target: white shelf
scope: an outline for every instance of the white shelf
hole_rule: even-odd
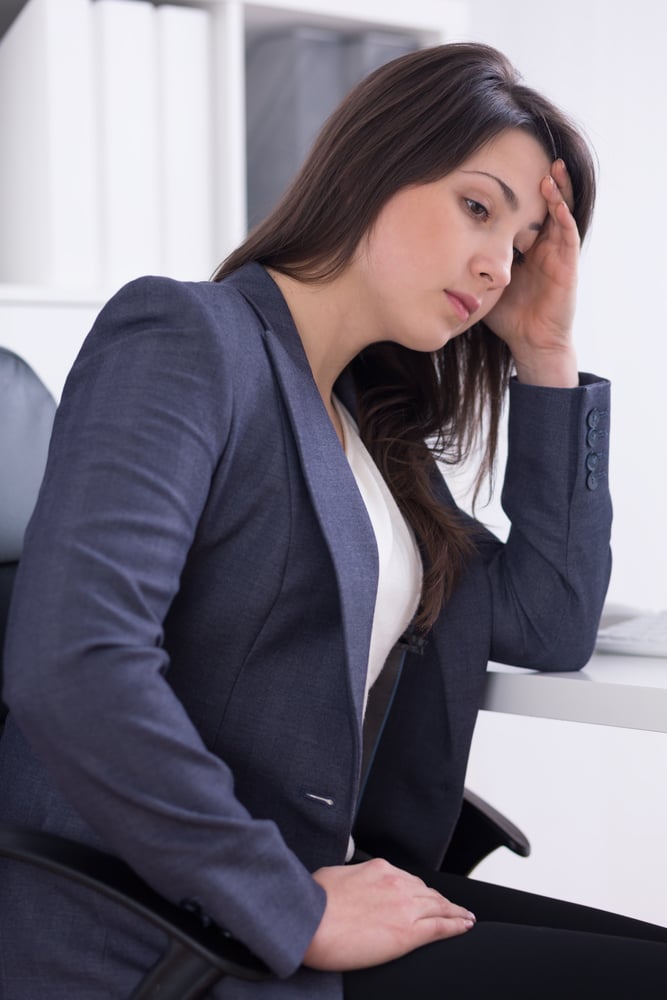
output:
[[[391,4],[384,0],[263,0],[259,3],[248,0],[177,0],[181,5],[215,8],[240,7],[244,13],[246,24],[252,27],[293,24],[298,23],[347,25],[359,28],[375,27],[422,32],[432,35],[434,40],[441,36],[453,37],[464,31],[467,21],[467,3],[463,0],[414,0],[410,3]]]
[[[48,286],[42,285],[0,284],[0,308],[7,306],[92,306],[103,304],[109,296],[110,290],[100,288],[96,289],[90,286],[81,288]]]
[[[0,42],[0,216],[4,220],[0,235],[0,344],[19,336],[18,309],[41,319],[42,329],[34,334],[52,349],[53,323],[44,322],[45,309],[85,311],[96,308],[122,283],[142,273],[161,273],[187,279],[206,279],[246,233],[245,53],[248,39],[260,31],[299,24],[355,31],[377,30],[412,34],[423,46],[458,37],[465,31],[465,0],[413,0],[408,4],[388,4],[383,0],[176,0],[29,0]],[[188,115],[178,88],[186,88],[193,115]]]
[[[346,0],[319,3],[315,0],[293,0],[286,2],[279,0],[270,0],[261,4],[244,3],[246,25],[252,29],[305,23],[328,26],[344,26],[361,30],[380,27],[384,29],[416,32],[424,36],[424,41],[436,42],[441,36],[456,34],[461,30],[464,22],[465,8],[463,3],[434,0],[414,3],[389,4],[382,0],[363,0],[357,3]]]

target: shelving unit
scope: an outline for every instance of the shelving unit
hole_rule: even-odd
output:
[[[101,304],[125,281],[141,273],[160,273],[187,279],[205,278],[246,232],[245,47],[258,33],[305,25],[353,32],[376,31],[409,33],[423,46],[458,37],[465,29],[465,0],[420,0],[389,6],[382,0],[169,0],[29,0],[0,40],[0,219],[0,342],[27,357],[57,395],[83,337]]]

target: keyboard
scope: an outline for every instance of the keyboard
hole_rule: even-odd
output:
[[[603,616],[596,640],[596,652],[655,657],[667,657],[667,611],[644,613],[635,610],[629,617],[610,609]]]

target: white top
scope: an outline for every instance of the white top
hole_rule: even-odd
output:
[[[419,604],[423,580],[423,569],[420,554],[412,531],[399,509],[377,466],[361,440],[357,426],[346,408],[334,396],[334,404],[342,422],[344,437],[344,450],[369,516],[377,543],[379,566],[378,583],[371,636],[364,708],[370,688],[380,673],[389,653],[412,620]]]

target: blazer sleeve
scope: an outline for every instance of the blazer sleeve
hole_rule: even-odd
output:
[[[141,279],[122,290],[102,311],[69,377],[57,415],[45,479],[26,540],[15,591],[6,654],[6,698],[14,718],[68,800],[109,848],[129,862],[155,889],[171,900],[195,899],[212,918],[242,940],[281,977],[296,969],[319,923],[325,904],[324,893],[284,842],[274,822],[254,820],[235,797],[231,770],[205,746],[166,680],[167,655],[162,645],[162,628],[233,420],[234,380],[218,326],[193,287],[163,279]]]
[[[505,545],[487,532],[480,539],[480,549],[487,564],[493,614],[491,656],[492,660],[543,670],[564,671],[582,668],[592,653],[611,569],[610,539],[612,512],[608,481],[610,384],[589,374],[581,374],[578,388],[569,389],[536,387],[511,381],[508,432],[508,455],[501,503],[512,525]]]

